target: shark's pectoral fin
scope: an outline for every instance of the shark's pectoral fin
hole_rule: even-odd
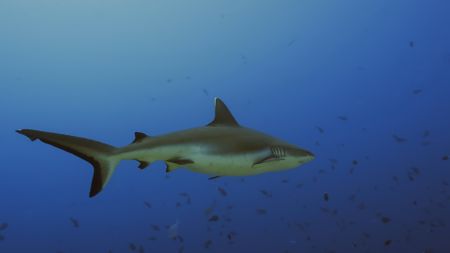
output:
[[[212,180],[220,178],[222,176],[211,176],[213,177],[209,177],[208,180]]]
[[[176,158],[172,158],[168,160],[167,161],[167,162],[172,163],[179,165],[191,164],[195,162],[193,161],[192,160],[178,157],[174,157]]]
[[[215,100],[215,119],[206,126],[213,126],[211,127],[218,126],[239,127],[239,125],[227,107],[221,99],[216,97]]]
[[[166,163],[166,167],[165,169],[166,173],[172,172],[174,170],[179,167],[177,164],[166,162],[165,165]]]
[[[135,160],[139,162],[138,168],[140,169],[144,169],[150,165],[150,163],[145,161]]]
[[[175,158],[168,159],[166,162],[166,172],[168,173],[180,167],[187,164],[192,164],[195,162],[189,159],[178,157],[173,157]]]
[[[135,132],[135,137],[132,143],[137,143],[142,141],[143,139],[148,138],[148,135],[144,134],[146,133],[139,132]]]

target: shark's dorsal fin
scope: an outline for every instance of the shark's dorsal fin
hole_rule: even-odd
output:
[[[140,132],[135,132],[135,137],[132,143],[135,143],[140,142],[144,139],[148,137],[149,136],[144,133]]]
[[[206,126],[224,126],[235,127],[239,127],[239,125],[227,107],[221,99],[216,97],[215,100],[215,119]]]

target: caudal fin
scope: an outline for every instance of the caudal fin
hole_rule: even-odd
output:
[[[84,138],[35,130],[27,129],[21,129],[16,131],[26,136],[33,141],[37,139],[41,140],[41,141],[71,153],[87,161],[93,166],[94,170],[89,196],[92,197],[96,195],[105,187],[114,171],[119,161],[120,160],[114,158],[115,147],[95,141]]]

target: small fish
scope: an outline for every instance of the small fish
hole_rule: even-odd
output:
[[[385,240],[384,243],[385,246],[389,246],[392,242],[392,240]]]
[[[422,132],[422,137],[425,138],[429,137],[430,135],[430,131],[428,130],[424,130],[423,134]]]
[[[346,116],[341,116],[343,115],[337,117],[337,118],[343,121],[347,121],[348,119],[348,117]]]
[[[156,231],[160,231],[160,227],[158,225],[152,224],[150,225],[153,230]]]
[[[0,224],[0,231],[6,230],[9,226],[9,224],[5,222],[4,222]]]
[[[399,136],[395,134],[392,135],[392,136],[397,143],[403,143],[407,141],[407,139]]]
[[[258,208],[260,209],[256,209],[256,213],[260,215],[265,215],[267,212],[267,210],[263,208]]]
[[[421,89],[415,89],[411,92],[415,95],[418,95],[422,93],[424,91]]]
[[[319,132],[319,133],[323,134],[325,132],[324,129],[318,126],[315,126],[315,127]]]
[[[174,240],[176,240],[177,239],[179,235],[178,233],[179,221],[177,220],[176,222],[168,227],[168,237]]]
[[[358,166],[358,161],[357,160],[353,160],[352,163],[352,165],[356,166],[357,164]]]
[[[381,218],[382,223],[386,224],[390,222],[392,220],[388,217],[384,216]]]
[[[145,253],[145,250],[143,246],[141,245],[140,244],[138,252],[141,253]]]
[[[323,195],[323,197],[324,201],[328,201],[329,199],[329,195],[326,191]]]
[[[210,247],[212,243],[212,240],[208,240],[204,242],[204,248],[206,248],[206,249]]]
[[[226,190],[220,187],[218,187],[218,190],[222,196],[227,196],[227,192],[225,191]]]
[[[71,224],[72,222],[73,227],[78,228],[79,228],[79,221],[76,219],[72,217],[70,219]]]
[[[144,205],[148,208],[152,208],[152,206],[149,202],[145,201],[144,200]]]
[[[290,41],[289,42],[287,46],[289,47],[293,45],[296,41],[297,40],[293,39]]]
[[[449,160],[449,156],[448,155],[444,155],[444,157],[443,155],[441,159],[445,161]]]
[[[136,251],[137,247],[135,244],[130,242],[128,245],[129,249],[132,251]]]
[[[220,219],[218,215],[212,215],[208,220],[208,221],[213,222],[215,222],[219,220]]]
[[[263,189],[264,190],[260,190],[260,193],[264,195],[264,196],[269,198],[272,197],[272,194],[269,192]]]

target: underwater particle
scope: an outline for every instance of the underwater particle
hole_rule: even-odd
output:
[[[389,246],[392,242],[392,240],[385,240],[384,243],[385,246]]]
[[[128,245],[129,250],[134,251],[136,251],[137,247],[135,244],[130,242]]]
[[[151,203],[150,203],[146,201],[144,201],[144,205],[148,208],[152,208],[152,207]]]
[[[172,83],[173,80],[170,78],[169,78],[165,81],[168,83]]]
[[[204,243],[204,248],[208,249],[211,245],[212,244],[212,240],[206,240]]]
[[[424,130],[423,134],[422,132],[422,137],[425,138],[429,137],[430,135],[430,131],[426,129],[427,130]]]
[[[329,199],[329,195],[326,191],[323,195],[323,197],[324,201],[328,201]]]
[[[218,215],[213,215],[207,220],[210,222],[215,222],[219,220],[220,219]]]
[[[267,214],[267,210],[263,208],[258,208],[257,210],[256,208],[256,213],[259,215],[263,215]]]
[[[444,157],[443,155],[441,159],[445,161],[448,160],[449,160],[449,156],[448,155],[444,155]]]
[[[202,90],[205,95],[208,96],[209,94],[208,90],[204,88]]]
[[[143,246],[141,245],[139,245],[139,249],[138,252],[141,253],[145,253],[145,250]]]
[[[407,141],[407,139],[399,136],[395,134],[392,135],[392,136],[397,143],[403,143]]]
[[[390,222],[392,220],[388,217],[384,216],[381,218],[382,223],[386,224]]]
[[[282,178],[281,183],[288,183],[290,181],[287,179],[283,179]]]
[[[148,236],[147,240],[154,241],[158,240],[157,239],[157,237],[153,236],[149,237]]]
[[[260,190],[260,193],[266,197],[270,198],[271,196],[272,198],[272,194],[266,190],[262,189],[264,190]]]
[[[184,251],[184,247],[185,246],[181,245],[178,250],[178,253],[183,253]]]
[[[318,133],[323,134],[325,132],[324,129],[318,126],[315,126],[315,128],[320,132]]]
[[[223,196],[227,196],[227,193],[224,188],[220,187],[218,187],[218,189],[219,193]]]
[[[421,89],[415,89],[411,92],[415,95],[418,95],[422,93],[424,91]]]
[[[415,42],[413,41],[409,41],[409,47],[414,48],[415,46]]]
[[[0,224],[0,231],[6,230],[9,226],[9,224],[5,222],[4,222]]]
[[[340,115],[342,116],[338,116],[337,118],[342,121],[347,121],[348,119],[348,117],[346,116]]]
[[[5,237],[4,236],[0,234],[0,241],[4,241],[5,239]]]
[[[357,164],[358,166],[358,161],[357,160],[353,160],[352,163],[352,164],[356,166]]]
[[[79,221],[76,219],[72,217],[70,217],[70,221],[72,224],[74,228],[79,228]]]

